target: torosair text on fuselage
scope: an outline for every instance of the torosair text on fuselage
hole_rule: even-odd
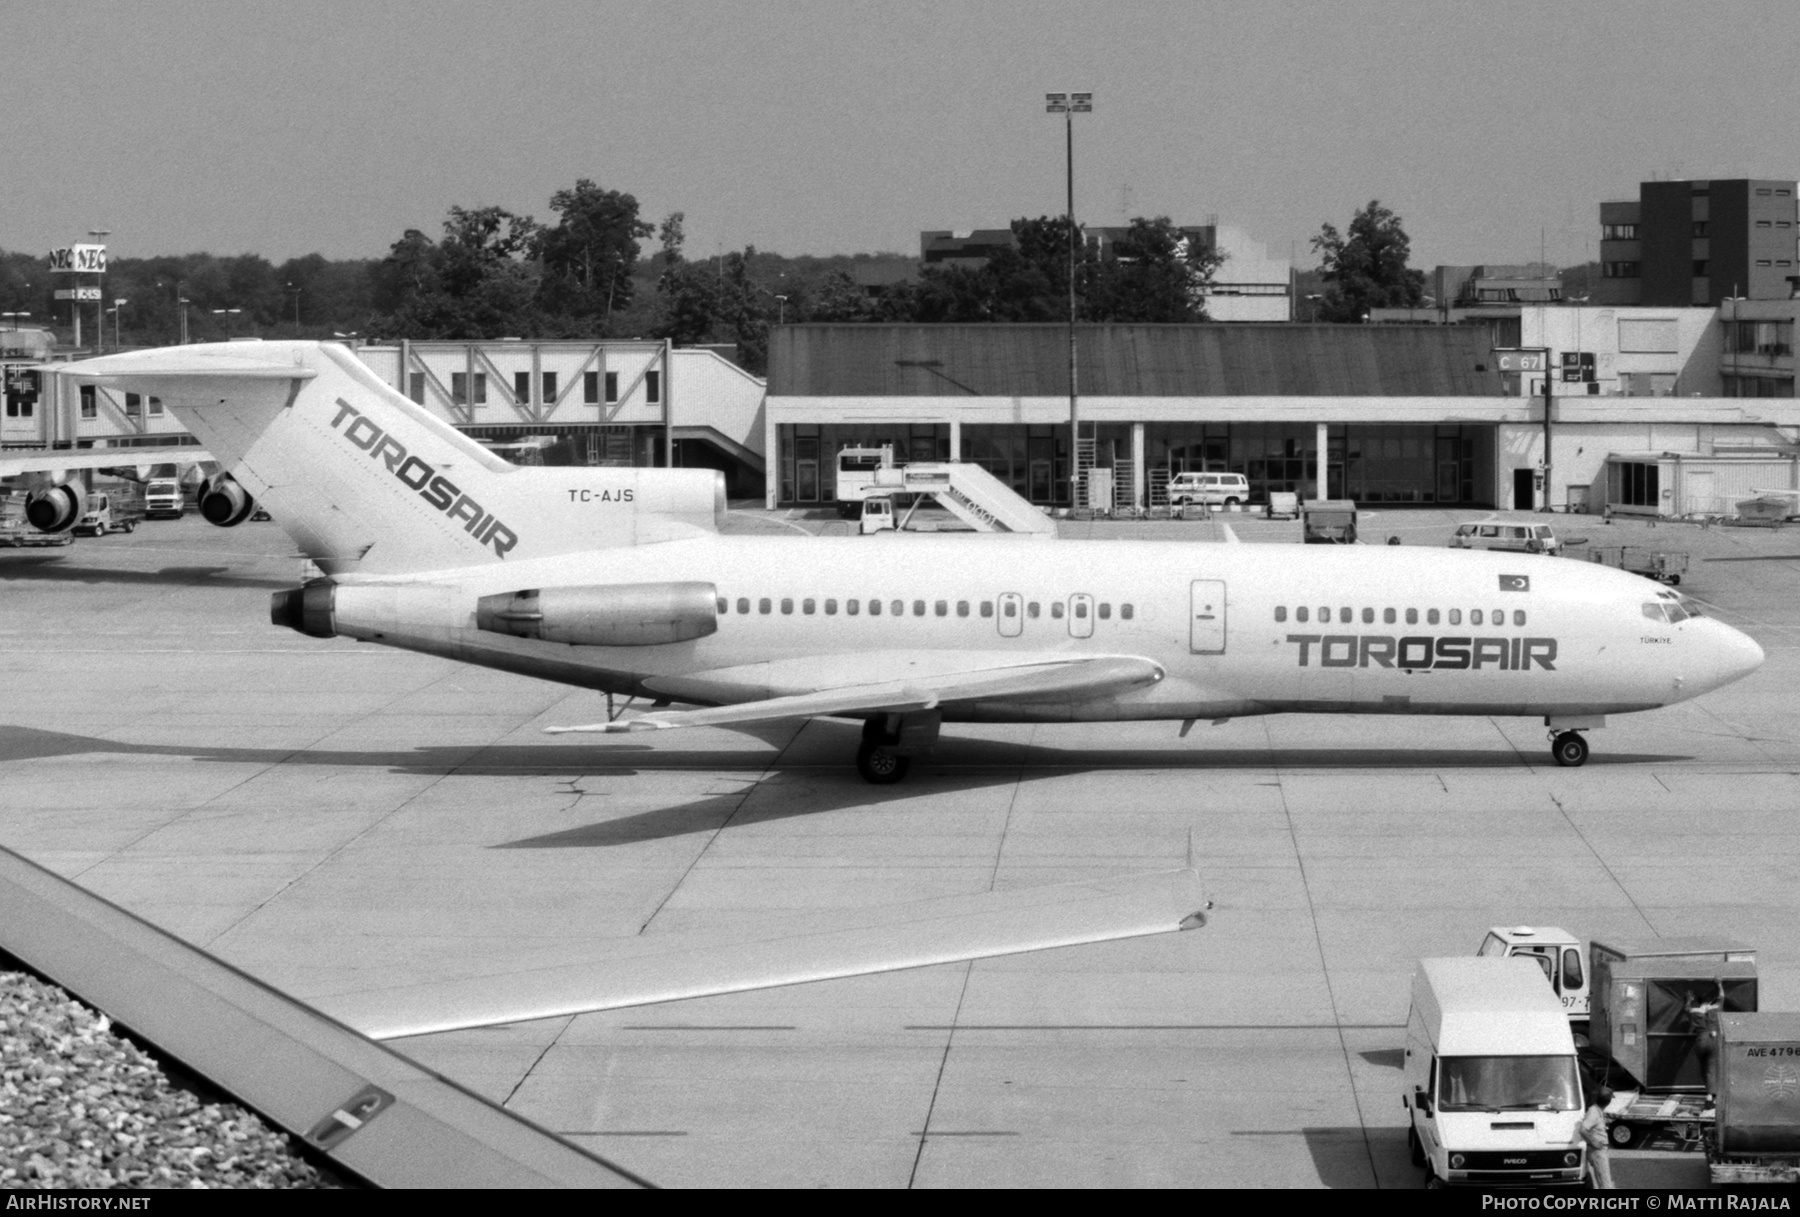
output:
[[[463,530],[502,558],[519,542],[517,534],[417,455],[409,454],[405,446],[350,404],[339,398],[335,402],[337,411],[330,425],[358,448],[383,461],[390,473],[429,504],[452,519],[466,521]],[[340,427],[346,418],[353,419],[348,425]]]
[[[1311,658],[1326,668],[1367,668],[1373,666],[1411,670],[1437,669],[1442,670],[1480,669],[1488,665],[1503,671],[1527,671],[1534,667],[1554,672],[1558,645],[1554,637],[1451,637],[1289,633],[1285,641],[1298,645],[1298,666],[1307,667]]]

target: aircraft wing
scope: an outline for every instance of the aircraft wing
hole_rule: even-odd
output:
[[[190,446],[14,450],[0,454],[0,477],[15,477],[31,473],[104,468],[132,468],[171,463],[191,464],[214,459],[204,447]]]
[[[378,1040],[579,1014],[1198,928],[1206,924],[1209,907],[1194,869],[952,897],[881,908],[804,914],[745,937],[676,934],[630,939],[611,957],[419,985],[311,997],[315,1007]]]
[[[908,680],[845,686],[801,694],[688,711],[656,711],[607,723],[545,728],[546,733],[597,733],[723,725],[839,714],[896,713],[934,709],[948,703],[981,701],[1086,700],[1161,681],[1165,674],[1160,664],[1137,656],[1053,657],[1011,666],[921,676]]]

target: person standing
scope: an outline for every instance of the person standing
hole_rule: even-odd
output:
[[[1703,999],[1696,995],[1691,1001],[1687,1011],[1695,1036],[1694,1052],[1701,1068],[1704,1083],[1709,1100],[1715,1099],[1717,1094],[1717,1070],[1721,1013],[1724,1002],[1724,989],[1721,981],[1712,999]]]
[[[1589,1091],[1588,1105],[1579,1126],[1580,1133],[1587,1147],[1586,1158],[1589,1181],[1594,1189],[1611,1190],[1615,1188],[1610,1166],[1610,1135],[1606,1107],[1612,1100],[1613,1092],[1603,1084]]]

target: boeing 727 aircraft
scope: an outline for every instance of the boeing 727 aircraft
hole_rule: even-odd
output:
[[[206,488],[206,518],[234,525],[260,500],[325,576],[274,598],[272,620],[316,637],[352,637],[605,692],[698,706],[549,730],[611,732],[834,716],[864,721],[856,764],[868,782],[893,783],[935,742],[941,723],[1222,719],[1283,712],[1543,717],[1557,764],[1582,765],[1589,751],[1582,733],[1613,716],[1681,702],[1751,674],[1764,658],[1756,642],[1637,575],[1559,558],[1456,550],[1071,540],[995,536],[842,538],[721,536],[717,523],[726,506],[720,476],[705,470],[513,467],[393,390],[343,346],[305,342],[170,347],[71,364],[65,374],[160,396],[227,471]]]

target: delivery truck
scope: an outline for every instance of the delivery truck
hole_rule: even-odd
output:
[[[110,533],[132,533],[145,515],[143,494],[135,485],[116,485],[97,489],[87,494],[83,514],[72,529],[73,533],[98,537]]]
[[[1585,1167],[1585,1148],[1579,1128],[1584,1109],[1577,1051],[1566,1013],[1535,962],[1519,957],[1465,957],[1420,960],[1414,974],[1403,1061],[1403,1103],[1409,1118],[1408,1142],[1414,1164],[1426,1168],[1426,1186],[1579,1186]]]

